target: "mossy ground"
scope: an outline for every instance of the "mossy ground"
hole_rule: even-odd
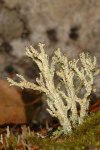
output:
[[[46,138],[44,139],[36,137],[30,137],[28,138],[29,142],[33,145],[40,145],[41,148],[39,149],[44,150],[52,150],[54,147],[54,149],[69,150],[80,150],[84,149],[89,146],[93,146],[100,147],[100,111],[99,111],[95,113],[92,113],[90,116],[90,117],[84,119],[84,123],[83,124],[78,126],[77,129],[74,129],[72,134],[70,135],[72,136],[66,135],[68,136],[64,135],[59,137],[58,139],[54,140],[50,138]]]
[[[76,129],[73,129],[73,133],[70,135],[62,135],[56,139],[55,139],[48,137],[43,138],[35,136],[28,136],[27,138],[28,144],[31,144],[33,146],[39,146],[38,150],[39,149],[44,150],[84,150],[86,147],[91,146],[100,147],[100,111],[93,113],[91,113],[89,117],[84,118],[84,122],[81,126],[80,124]],[[9,149],[10,150],[9,147],[7,150]]]

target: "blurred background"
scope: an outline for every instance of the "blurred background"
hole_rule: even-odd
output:
[[[45,96],[38,92],[39,91],[34,91],[25,89],[22,91],[21,89],[13,87],[9,88],[9,85],[6,80],[6,77],[9,77],[18,82],[20,81],[16,77],[16,73],[23,75],[28,81],[36,83],[35,80],[38,76],[39,70],[36,64],[29,58],[25,56],[25,46],[30,46],[31,43],[37,49],[39,49],[38,44],[39,42],[47,44],[46,50],[47,54],[51,57],[53,56],[53,52],[59,47],[63,53],[67,56],[68,60],[79,57],[79,53],[83,52],[89,52],[91,56],[98,56],[98,64],[100,64],[100,0],[56,0],[58,1],[50,0],[4,0],[0,0],[0,125],[9,124],[20,124],[27,123],[31,126],[36,123],[44,124],[46,120],[53,122],[54,121],[50,115],[46,111],[47,103],[46,105]],[[94,79],[94,86],[98,89],[94,96],[94,100],[100,97],[100,74]]]

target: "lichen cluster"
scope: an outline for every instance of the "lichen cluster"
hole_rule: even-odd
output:
[[[82,66],[80,69],[76,66],[79,60],[74,59],[74,60],[68,62],[66,55],[62,55],[59,48],[56,50],[52,59],[51,65],[49,65],[49,58],[44,49],[45,44],[43,44],[39,43],[40,50],[40,54],[36,49],[35,50],[31,44],[30,49],[27,46],[26,49],[25,54],[29,57],[31,57],[33,61],[37,64],[40,70],[40,78],[37,78],[36,80],[38,84],[31,83],[27,81],[26,80],[23,76],[17,74],[17,76],[21,79],[20,83],[15,82],[11,79],[7,77],[8,82],[10,82],[10,86],[14,85],[22,88],[29,88],[34,90],[38,90],[45,93],[47,97],[47,102],[49,107],[50,108],[46,110],[54,117],[57,117],[63,129],[64,134],[66,134],[71,133],[72,129],[72,126],[76,128],[77,124],[82,124],[84,116],[86,115],[86,109],[87,111],[89,107],[89,103],[90,99],[89,96],[93,89],[93,76],[98,75],[99,71],[97,64],[97,59],[94,55],[94,61],[92,62],[90,57],[88,53],[85,57],[84,53],[80,53],[80,60],[82,64]],[[66,94],[57,87],[56,89],[54,82],[54,75],[56,71],[57,76],[58,75],[62,82],[61,82],[64,86],[66,90]],[[83,98],[81,100],[78,96],[79,93],[84,86],[86,91]],[[81,109],[80,111],[80,115],[78,115],[77,110],[76,103],[78,102],[79,104]],[[59,67],[59,71],[55,70],[55,66],[57,63]],[[68,118],[68,113],[69,109],[71,111],[70,115]],[[65,106],[64,100],[68,103]],[[77,83],[74,82],[76,81]]]

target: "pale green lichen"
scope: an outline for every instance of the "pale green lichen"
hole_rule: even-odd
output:
[[[32,45],[30,47],[30,51],[28,47],[26,47],[26,51],[25,53],[27,56],[32,58],[33,60],[38,66],[41,72],[40,73],[40,80],[38,77],[36,80],[38,84],[38,85],[29,82],[22,76],[17,74],[17,76],[21,79],[20,83],[15,82],[11,79],[7,77],[8,82],[10,82],[10,86],[14,85],[22,88],[29,88],[35,90],[39,90],[40,92],[44,92],[47,96],[47,102],[49,107],[50,108],[46,110],[54,117],[57,117],[63,129],[64,134],[66,134],[71,133],[72,129],[71,122],[72,121],[73,128],[74,127],[76,127],[78,122],[78,124],[82,124],[84,116],[86,115],[86,109],[87,111],[89,107],[89,103],[90,99],[89,96],[93,89],[93,76],[98,75],[99,71],[97,64],[97,59],[94,55],[94,59],[93,64],[90,57],[88,53],[86,57],[84,53],[80,53],[80,60],[83,66],[80,70],[77,66],[79,59],[77,60],[68,61],[65,55],[62,56],[59,47],[55,52],[53,57],[52,58],[52,62],[50,66],[49,63],[49,58],[44,49],[45,44],[43,44],[39,43],[40,50],[40,54],[34,49]],[[56,71],[56,74],[61,78],[66,90],[66,94],[58,88],[55,87],[54,80],[55,64],[59,64],[60,71]],[[78,95],[83,86],[85,87],[86,92],[84,95],[83,99],[79,99]],[[78,102],[79,103],[81,108],[80,113],[80,117],[77,112],[76,102]],[[68,118],[68,111],[71,110],[71,114]],[[67,102],[67,105],[65,105],[63,99]],[[77,79],[79,83],[78,86],[77,85],[76,87]]]

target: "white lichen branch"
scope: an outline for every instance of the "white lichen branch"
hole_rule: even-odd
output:
[[[47,102],[49,107],[47,110],[53,117],[57,117],[60,123],[63,128],[63,132],[66,134],[71,133],[72,129],[71,121],[73,125],[73,127],[75,127],[83,122],[83,119],[86,114],[86,111],[89,107],[89,100],[90,102],[89,95],[90,95],[92,90],[93,90],[93,76],[97,75],[100,72],[99,69],[97,71],[97,60],[95,56],[94,59],[93,64],[90,57],[88,53],[86,57],[84,53],[80,53],[80,60],[83,66],[80,70],[77,66],[79,59],[68,62],[67,58],[63,54],[62,56],[59,47],[55,52],[53,57],[52,58],[52,62],[50,66],[49,63],[49,58],[44,49],[45,44],[43,44],[39,43],[40,50],[39,54],[38,51],[33,48],[33,45],[30,46],[30,50],[27,46],[26,49],[25,54],[33,60],[38,66],[40,70],[40,78],[37,78],[36,80],[38,84],[31,83],[27,81],[26,80],[23,76],[17,74],[17,76],[21,79],[20,83],[18,83],[9,78],[7,78],[8,82],[10,82],[10,86],[14,85],[22,88],[29,88],[35,90],[39,90],[40,92],[44,92],[47,96]],[[59,71],[56,71],[56,73],[62,80],[63,85],[64,85],[66,90],[66,94],[58,88],[55,87],[54,81],[55,65],[58,64],[59,66]],[[86,90],[86,92],[83,99],[80,99],[78,96],[79,93],[84,86]],[[77,110],[76,103],[78,102],[81,108],[80,112],[80,116],[78,115]],[[63,100],[67,101],[67,105],[66,106]],[[70,109],[70,117],[68,113],[68,112]],[[77,81],[79,82],[78,87],[77,85]]]

